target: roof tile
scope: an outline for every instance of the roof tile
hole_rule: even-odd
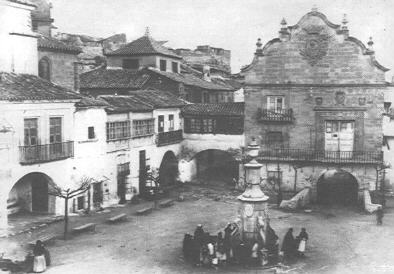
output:
[[[156,41],[148,35],[146,35],[139,38],[112,52],[105,53],[109,56],[124,56],[145,55],[149,55],[156,54],[163,55],[175,58],[181,59],[182,57],[178,55],[170,49],[162,45],[165,43],[162,41]]]
[[[0,101],[13,101],[36,100],[61,100],[80,99],[81,97],[80,95],[60,86],[54,84],[43,79],[33,75],[23,74],[16,74],[12,73],[0,72]]]
[[[78,54],[82,52],[82,50],[78,47],[71,45],[65,43],[57,39],[51,37],[41,36],[40,36],[38,40],[38,48],[42,50],[56,51],[60,51],[65,52]]]

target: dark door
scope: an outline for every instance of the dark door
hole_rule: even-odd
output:
[[[159,133],[164,132],[164,115],[159,115],[158,118],[158,131]]]
[[[45,179],[42,177],[38,175],[32,175],[32,211],[37,212],[48,212],[48,185]]]
[[[130,163],[128,162],[123,164],[118,164],[117,169],[117,185],[118,187],[117,192],[118,196],[120,199],[119,203],[122,204],[126,202],[125,193],[126,195],[126,183],[127,177],[130,173],[130,169],[129,167]]]
[[[147,174],[146,167],[146,152],[145,150],[141,150],[139,153],[139,192],[140,194],[144,194],[146,185],[146,172]]]
[[[100,207],[102,202],[103,202],[103,191],[102,182],[98,182],[100,183],[94,183],[93,186],[93,205],[95,208],[99,208]]]

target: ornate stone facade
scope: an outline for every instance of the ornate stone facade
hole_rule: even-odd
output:
[[[371,47],[367,48],[362,42],[350,36],[346,25],[338,25],[331,23],[321,12],[313,11],[304,15],[296,25],[287,27],[283,19],[279,37],[272,40],[262,47],[258,46],[253,63],[242,70],[245,77],[245,130],[246,140],[256,136],[261,142],[261,160],[267,167],[262,175],[263,179],[269,177],[269,172],[282,172],[282,188],[287,189],[299,189],[298,183],[304,180],[296,170],[301,165],[309,174],[303,174],[305,178],[311,177],[312,186],[315,186],[320,174],[310,170],[323,170],[325,166],[332,168],[338,168],[352,170],[359,181],[359,189],[373,189],[377,186],[376,171],[383,162],[381,155],[382,133],[382,118],[384,98],[384,91],[388,88],[385,79],[386,69],[376,61]],[[293,115],[291,122],[283,123],[283,115]],[[263,121],[257,117],[261,112],[270,114]]]

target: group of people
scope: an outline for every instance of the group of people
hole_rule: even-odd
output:
[[[183,252],[185,260],[190,262],[197,266],[204,266],[217,268],[229,264],[236,264],[253,266],[275,264],[279,262],[282,258],[286,260],[293,258],[297,255],[303,256],[308,238],[305,227],[302,229],[300,234],[295,238],[293,236],[293,230],[291,227],[283,240],[281,252],[279,250],[279,238],[268,223],[256,241],[243,242],[238,231],[238,226],[233,223],[229,223],[224,230],[224,234],[221,230],[217,235],[210,235],[209,232],[204,231],[203,227],[200,223],[194,232],[194,235],[189,234],[185,234],[183,242]]]
[[[307,232],[305,228],[302,228],[300,233],[299,234],[296,238],[294,238],[293,233],[293,228],[289,228],[283,240],[281,250],[285,259],[291,259],[298,256],[305,256],[304,253],[306,248],[306,244],[307,242],[309,237]]]
[[[51,260],[49,251],[48,250],[40,240],[37,240],[33,250],[33,254],[34,258],[33,263],[33,272],[36,273],[40,273],[45,271],[47,267],[51,264]]]

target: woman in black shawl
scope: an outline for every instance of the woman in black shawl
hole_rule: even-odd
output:
[[[289,229],[285,236],[283,240],[282,245],[281,251],[284,253],[284,257],[287,258],[292,258],[296,249],[296,243],[293,234],[293,228],[289,228]]]

